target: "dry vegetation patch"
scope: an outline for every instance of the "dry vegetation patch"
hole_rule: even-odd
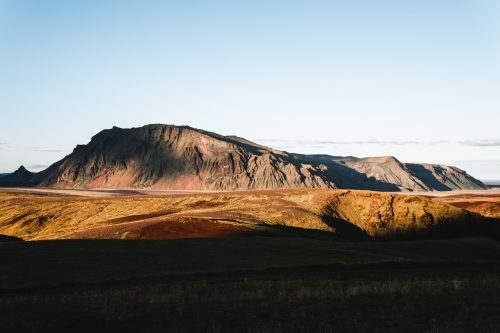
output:
[[[334,233],[343,238],[383,237],[427,231],[449,225],[462,228],[473,220],[473,216],[454,202],[455,206],[442,202],[443,198],[428,198],[420,196],[362,191],[330,190],[263,190],[209,193],[196,193],[161,195],[132,195],[97,197],[83,197],[15,192],[0,192],[0,233],[25,239],[100,238],[164,239],[198,237],[218,237],[250,235],[256,232],[273,233],[283,227]]]

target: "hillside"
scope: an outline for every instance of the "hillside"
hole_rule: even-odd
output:
[[[28,240],[37,239],[84,238],[121,239],[153,239],[234,237],[267,235],[274,236],[308,236],[350,240],[374,237],[411,238],[434,234],[441,237],[448,233],[470,235],[477,231],[476,227],[477,217],[466,211],[429,198],[418,196],[361,191],[296,189],[292,190],[268,190],[198,194],[138,195],[87,197],[11,192],[0,193],[0,234],[18,237]]]
[[[143,127],[127,129],[114,128],[100,132],[92,138],[89,144],[77,146],[72,153],[39,173],[31,173],[23,167],[0,180],[0,186],[34,186],[58,188],[144,188],[178,190],[228,190],[290,188],[324,188],[359,189],[385,191],[423,191],[467,189],[483,189],[487,187],[464,171],[454,167],[426,164],[405,164],[390,156],[363,158],[294,154],[265,147],[235,136],[225,136],[184,126],[160,125],[148,125]]]

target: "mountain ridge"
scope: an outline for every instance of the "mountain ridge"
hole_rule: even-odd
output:
[[[449,166],[431,164],[404,163],[391,156],[359,158],[324,155],[309,155],[292,153],[266,147],[234,135],[228,136],[186,126],[153,124],[135,128],[125,129],[115,127],[101,131],[93,136],[88,144],[76,146],[72,153],[38,173],[31,173],[23,167],[0,180],[1,186],[32,186],[62,188],[145,188],[179,190],[236,190],[278,188],[331,188],[388,191],[438,191],[468,189],[486,189],[485,185],[462,170]]]

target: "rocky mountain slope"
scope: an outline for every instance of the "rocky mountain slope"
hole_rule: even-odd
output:
[[[189,127],[156,124],[130,129],[112,128],[96,134],[87,145],[78,145],[71,154],[40,173],[31,173],[22,167],[14,173],[0,180],[0,186],[35,186],[59,188],[143,188],[185,190],[231,190],[277,188],[342,188],[387,191],[422,191],[468,189],[485,189],[485,185],[458,168],[431,164],[405,164],[392,157],[381,157],[361,158],[294,154],[265,147],[235,136],[225,136]]]

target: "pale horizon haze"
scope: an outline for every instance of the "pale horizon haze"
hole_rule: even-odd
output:
[[[37,172],[70,153],[77,144],[86,144],[98,131],[115,126],[126,128],[155,123],[186,125],[226,135],[237,135],[274,148],[301,153],[320,153],[341,156],[369,156],[392,155],[404,162],[427,162],[456,165],[481,180],[500,180],[500,2],[492,0],[462,1],[316,1],[66,1],[0,0],[0,172],[12,172],[22,165]]]

